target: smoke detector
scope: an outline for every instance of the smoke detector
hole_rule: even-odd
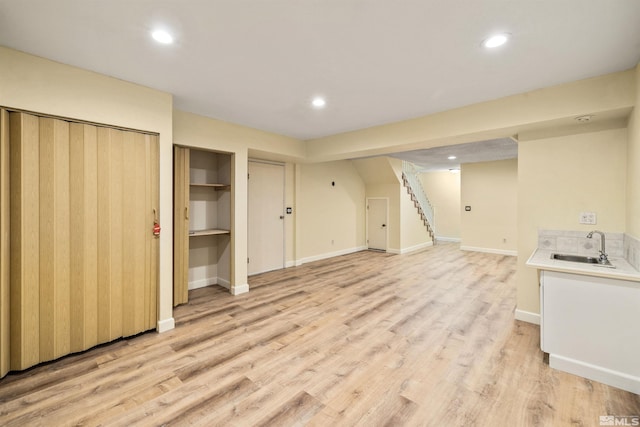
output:
[[[582,123],[589,123],[592,119],[595,116],[591,115],[583,115],[574,118],[577,122]]]

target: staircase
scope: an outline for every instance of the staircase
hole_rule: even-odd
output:
[[[426,227],[430,237],[433,243],[436,244],[434,224],[434,211],[432,206],[427,197],[423,187],[418,177],[417,171],[415,167],[412,163],[406,161],[402,161],[402,174],[403,184],[407,189],[407,191],[419,213],[421,219]]]

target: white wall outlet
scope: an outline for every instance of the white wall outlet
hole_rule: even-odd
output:
[[[596,217],[596,213],[592,212],[582,212],[580,213],[579,222],[581,224],[586,224],[595,225],[597,221]]]

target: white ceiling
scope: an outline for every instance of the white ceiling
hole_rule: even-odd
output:
[[[640,60],[640,0],[623,0],[295,0],[0,0],[0,44],[5,46],[172,93],[178,109],[302,139],[310,139],[424,115],[539,88],[631,68]],[[481,48],[481,41],[496,31],[512,33],[511,43],[492,51]],[[159,26],[175,34],[176,44],[166,46],[155,43],[148,33]],[[327,98],[326,110],[313,110],[308,106],[312,97],[319,94]]]

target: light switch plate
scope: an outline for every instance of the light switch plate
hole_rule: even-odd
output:
[[[592,212],[582,212],[580,213],[579,222],[581,224],[586,224],[595,225],[597,221],[596,213]]]

